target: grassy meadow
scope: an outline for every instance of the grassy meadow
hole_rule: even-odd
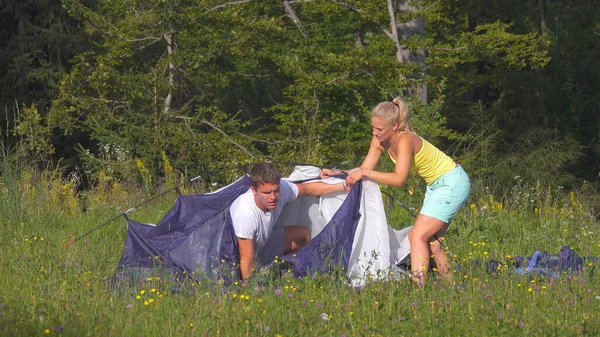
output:
[[[575,191],[566,191],[558,186],[540,186],[519,181],[505,200],[498,200],[483,188],[475,189],[469,204],[455,217],[444,243],[457,270],[451,283],[430,276],[422,289],[407,280],[371,282],[360,289],[349,288],[338,275],[326,275],[297,279],[286,273],[259,287],[251,282],[246,286],[189,285],[177,293],[161,278],[150,278],[135,287],[117,290],[110,287],[109,281],[120,259],[126,231],[125,220],[120,218],[67,247],[65,243],[113,218],[147,197],[147,191],[124,186],[106,175],[92,191],[77,191],[78,177],[64,177],[58,172],[12,171],[5,168],[0,179],[0,248],[0,336],[395,336],[517,336],[530,335],[583,336],[600,334],[600,280],[594,260],[586,260],[582,273],[563,273],[557,279],[537,274],[517,275],[514,271],[515,256],[531,256],[537,249],[557,255],[563,245],[569,246],[583,257],[600,257],[597,187],[585,184]],[[175,197],[173,193],[130,214],[130,218],[157,222],[170,207]],[[409,221],[404,211],[390,203],[390,222],[399,228]],[[419,206],[421,196],[412,190],[402,194],[409,205]],[[483,267],[491,259],[502,263],[497,270],[490,271]]]

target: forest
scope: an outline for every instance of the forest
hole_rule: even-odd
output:
[[[478,184],[503,194],[519,179],[539,186],[558,185],[573,189],[598,180],[600,162],[600,99],[600,4],[593,0],[573,2],[550,0],[525,1],[389,0],[384,1],[360,0],[153,0],[1,0],[0,5],[0,107],[0,124],[4,157],[17,154],[39,169],[82,175],[83,187],[96,185],[103,173],[118,181],[139,184],[146,173],[157,184],[164,179],[164,157],[181,176],[192,176],[220,168],[265,160],[315,164],[319,166],[349,168],[360,164],[370,140],[370,111],[378,102],[400,96],[409,102],[416,131],[456,159]]]

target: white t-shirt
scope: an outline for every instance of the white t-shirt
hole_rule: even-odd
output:
[[[275,209],[265,212],[258,207],[254,199],[254,195],[251,189],[237,198],[230,207],[230,212],[236,236],[240,238],[254,240],[254,250],[256,254],[264,247],[270,235],[274,225],[279,217],[284,206],[298,197],[298,188],[295,184],[281,178],[280,183],[280,196]]]

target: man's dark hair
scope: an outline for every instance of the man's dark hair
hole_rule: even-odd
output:
[[[275,164],[267,162],[262,162],[253,166],[250,172],[251,185],[255,188],[262,184],[268,183],[273,184],[280,184],[281,175]]]

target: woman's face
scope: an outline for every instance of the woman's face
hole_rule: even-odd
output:
[[[397,128],[397,122],[391,125],[386,122],[382,117],[376,116],[372,116],[371,122],[373,135],[380,141],[389,141],[395,132]]]

